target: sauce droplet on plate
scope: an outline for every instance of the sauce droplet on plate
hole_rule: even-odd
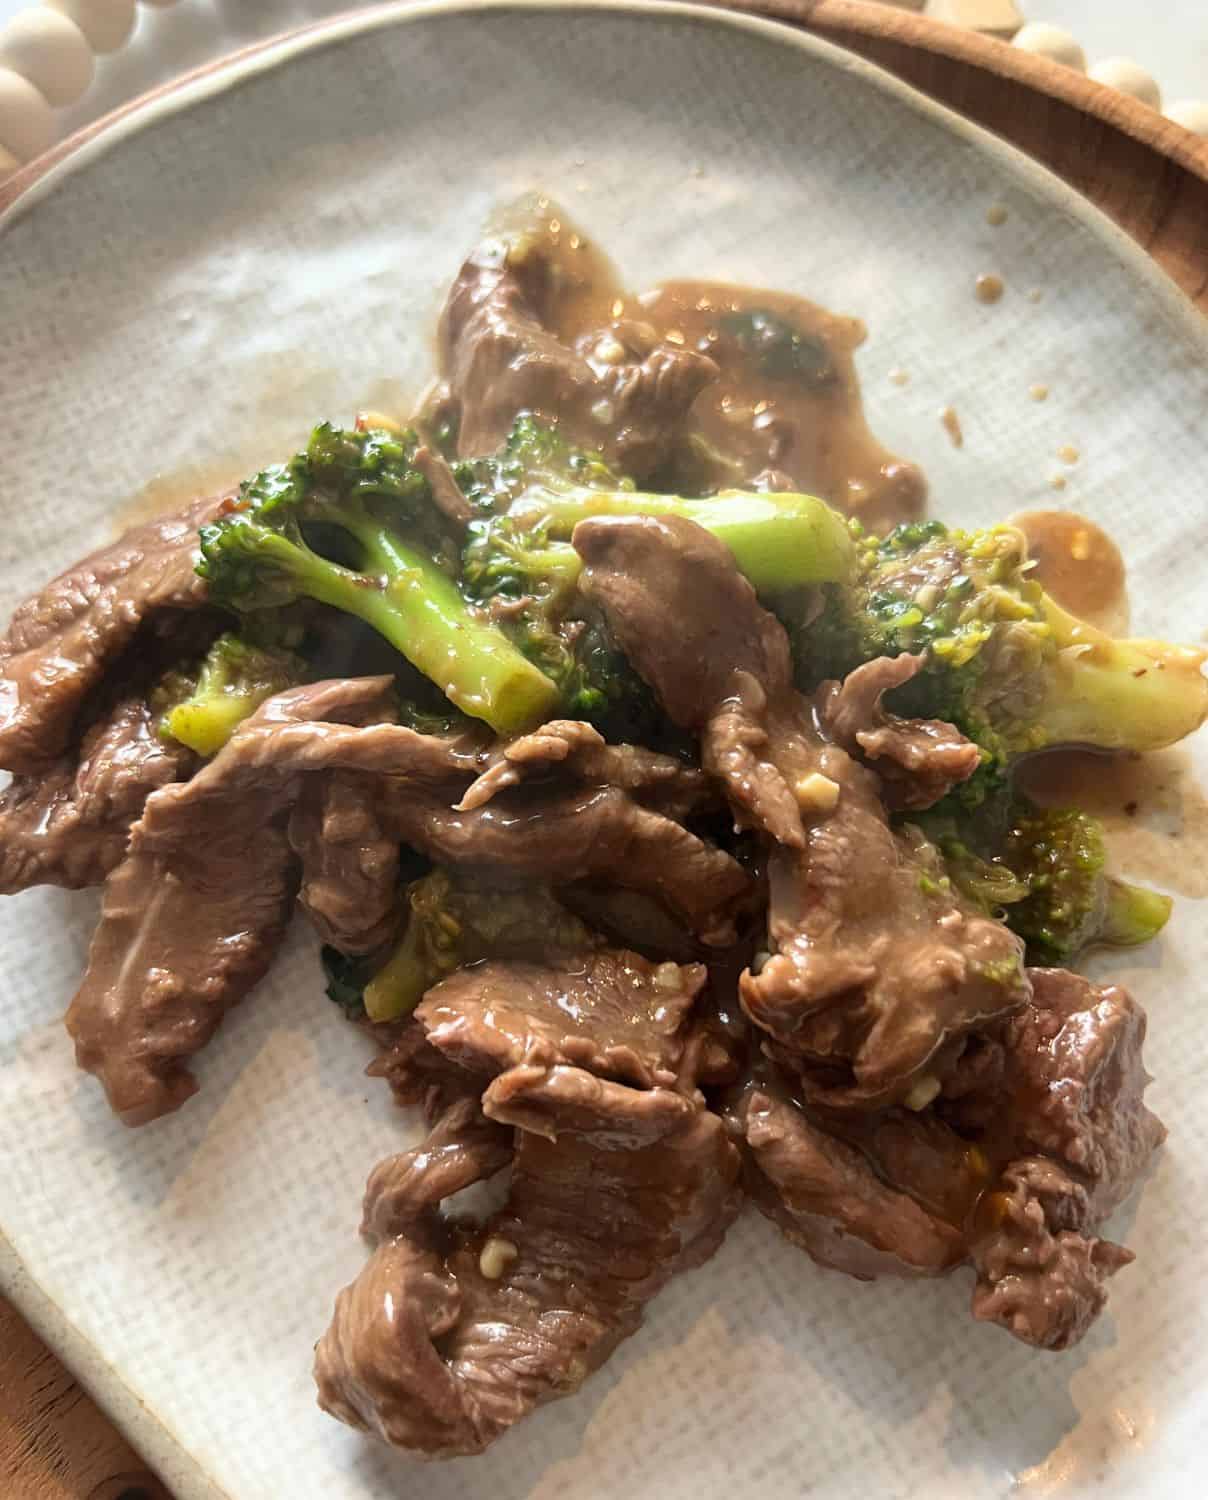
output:
[[[1027,539],[1029,556],[1036,565],[1031,575],[1056,601],[1079,618],[1117,635],[1127,630],[1128,614],[1125,566],[1117,545],[1098,524],[1070,510],[1038,510],[1018,513],[1008,523],[1018,528]]]
[[[999,227],[1007,221],[1009,215],[1007,207],[1000,203],[994,203],[988,210],[986,216],[987,223],[993,227]]]
[[[1048,399],[1049,392],[1049,388],[1046,384],[1032,384],[1029,390],[1030,398],[1035,402],[1043,402]]]
[[[975,292],[978,300],[984,304],[991,305],[1001,300],[1005,289],[1003,280],[996,274],[987,273],[978,276],[975,285]]]
[[[962,448],[964,443],[963,430],[956,410],[951,406],[947,406],[940,411],[940,420],[954,447],[958,449]]]

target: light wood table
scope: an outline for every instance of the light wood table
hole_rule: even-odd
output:
[[[945,27],[916,14],[855,0],[737,0],[733,7],[790,21],[855,50],[1029,152],[1099,205],[1146,249],[1199,307],[1208,309],[1208,145],[1125,96],[1060,67],[981,36]],[[0,1301],[0,1500],[170,1500],[165,1490],[72,1378],[8,1305]],[[81,132],[0,188],[0,208],[56,160],[99,127]]]

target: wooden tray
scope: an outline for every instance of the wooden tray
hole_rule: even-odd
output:
[[[1060,66],[993,40],[866,0],[728,0],[731,8],[796,24],[862,55],[1031,154],[1095,203],[1146,249],[1196,305],[1208,313],[1208,144],[1130,98]],[[167,1493],[69,1375],[5,1303],[0,1300],[0,1492],[6,1500],[168,1500]],[[224,58],[140,98],[60,144],[0,187],[0,210],[85,140],[155,98],[228,65]],[[242,58],[274,44],[269,41],[244,50]]]

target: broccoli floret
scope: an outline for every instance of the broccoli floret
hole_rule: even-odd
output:
[[[699,522],[727,544],[756,586],[772,593],[823,577],[849,576],[856,551],[844,519],[812,497],[727,492],[701,501],[641,492],[611,471],[599,455],[569,448],[554,429],[524,415],[498,457],[460,466],[458,479],[479,510],[462,557],[463,585],[469,597],[493,608],[516,645],[559,687],[563,712],[594,722],[609,738],[637,738],[671,749],[676,739],[649,690],[630,668],[605,626],[576,593],[582,563],[569,541],[577,522],[593,515],[682,515]]]
[[[1199,727],[1208,712],[1208,683],[1200,673],[1205,653],[1156,641],[1118,641],[1073,617],[1031,580],[1023,535],[1009,525],[964,533],[933,521],[902,526],[883,539],[866,536],[854,525],[858,556],[855,584],[828,587],[821,612],[796,633],[800,672],[809,685],[880,655],[924,652],[925,671],[890,697],[896,712],[953,722],[982,749],[984,768],[959,795],[965,801],[980,801],[1018,754],[1048,746],[1078,744],[1110,750],[1153,750],[1173,743]]]
[[[412,1011],[427,990],[461,966],[485,959],[581,952],[600,942],[581,921],[562,906],[545,886],[535,885],[515,889],[490,885],[464,872],[439,867],[407,887],[408,920],[401,939],[386,959],[372,972],[329,966],[329,995],[343,1005],[350,978],[361,985],[360,995],[367,1015],[374,1021],[394,1020]]]
[[[1090,945],[1133,946],[1149,941],[1162,929],[1171,914],[1171,899],[1108,875],[1104,834],[1099,821],[1079,811],[1041,808],[1003,787],[975,810],[951,806],[916,819],[941,851],[951,879],[970,898],[987,911],[998,915],[1026,942],[1031,963],[1065,964]]]
[[[239,725],[272,695],[306,680],[307,666],[297,654],[284,648],[256,645],[236,634],[225,633],[214,642],[195,676],[175,674],[162,688],[155,705],[161,711],[160,732],[208,758],[224,746]]]
[[[215,602],[241,613],[277,608],[305,597],[353,615],[373,627],[439,687],[463,713],[485,720],[499,733],[518,733],[542,721],[557,704],[558,690],[497,628],[469,606],[458,589],[456,547],[443,531],[426,479],[409,464],[415,436],[380,428],[345,430],[324,424],[315,429],[306,451],[246,482],[223,516],[201,530],[201,572]]]

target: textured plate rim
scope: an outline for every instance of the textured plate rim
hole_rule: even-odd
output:
[[[686,24],[714,26],[761,36],[857,77],[998,163],[1011,177],[1025,179],[1035,195],[1094,234],[1157,301],[1166,320],[1177,326],[1208,362],[1208,320],[1143,249],[1097,207],[1057,175],[1018,148],[878,66],[828,40],[783,21],[684,0],[391,0],[295,30],[210,65],[183,83],[154,92],[122,110],[44,172],[0,212],[0,235],[128,138],[301,56],[366,34],[443,15],[517,11],[558,14],[595,11],[638,19],[678,19]],[[40,1286],[0,1228],[0,1292],[8,1298],[182,1500],[236,1500],[204,1468]]]

